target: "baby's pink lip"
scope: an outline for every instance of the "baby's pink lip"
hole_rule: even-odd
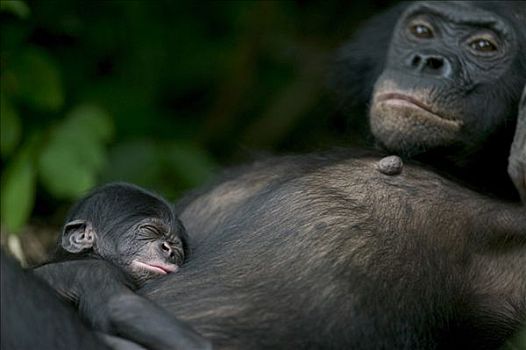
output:
[[[178,265],[158,264],[152,264],[143,262],[136,260],[135,260],[131,263],[133,264],[140,267],[153,272],[164,275],[169,273],[174,272],[178,269]]]

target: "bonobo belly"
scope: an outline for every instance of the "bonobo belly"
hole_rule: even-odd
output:
[[[526,266],[526,212],[521,208],[484,198],[424,169],[408,165],[397,175],[385,175],[377,170],[378,157],[353,158],[345,153],[282,158],[260,163],[241,174],[238,181],[232,178],[190,201],[180,215],[190,236],[199,238],[189,261],[176,273],[148,284],[141,292],[187,321],[220,348],[355,348],[362,349],[393,348],[430,348],[454,346],[477,346],[491,348],[497,346],[525,320],[526,279],[520,266]]]

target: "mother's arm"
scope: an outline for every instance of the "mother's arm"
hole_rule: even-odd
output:
[[[73,304],[77,305],[81,315],[96,329],[109,334],[113,334],[143,345],[149,349],[211,349],[211,343],[195,332],[192,328],[149,300],[136,294],[122,272],[107,261],[91,259],[59,262],[45,265],[35,269],[35,273],[49,283],[60,295]]]
[[[100,349],[110,349],[96,335],[92,330],[85,326],[73,309],[59,300],[53,290],[30,271],[25,271],[11,258],[0,250],[1,269],[0,278],[1,291],[0,296],[1,326],[0,349],[51,349],[62,350],[77,349],[81,350]]]

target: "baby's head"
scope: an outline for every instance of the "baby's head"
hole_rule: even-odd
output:
[[[101,258],[118,266],[135,282],[142,283],[148,280],[177,270],[184,260],[187,249],[185,228],[175,214],[173,207],[163,198],[134,185],[122,183],[116,183],[103,186],[93,191],[74,205],[63,228],[58,246],[57,257],[81,256]]]

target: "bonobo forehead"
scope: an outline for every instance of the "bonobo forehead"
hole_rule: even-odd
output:
[[[444,18],[453,23],[492,27],[502,30],[507,30],[506,25],[513,25],[514,29],[522,33],[526,33],[526,27],[523,22],[526,21],[526,2],[522,1],[426,1],[428,2],[420,1],[413,4],[407,8],[404,14],[407,15],[417,12],[423,12],[433,14]]]
[[[491,22],[495,20],[493,13],[486,11],[475,6],[473,3],[465,1],[419,1],[421,2],[416,2],[407,8],[406,13],[421,12],[430,13],[442,16],[453,22],[464,23],[476,22],[477,24],[487,22]]]
[[[147,217],[152,217],[160,219],[170,223],[175,220],[175,216],[172,206],[160,197],[139,187],[130,184],[122,183],[114,183],[97,188],[73,207],[67,221],[78,219],[88,220],[100,228],[110,229],[115,225],[121,225],[121,223],[133,223]]]
[[[476,3],[464,1],[432,1],[430,2],[418,2],[408,7],[404,14],[405,16],[414,15],[421,13],[436,15],[450,22],[458,24],[482,26],[506,32],[509,30],[502,19],[492,11],[489,11],[479,7]]]

